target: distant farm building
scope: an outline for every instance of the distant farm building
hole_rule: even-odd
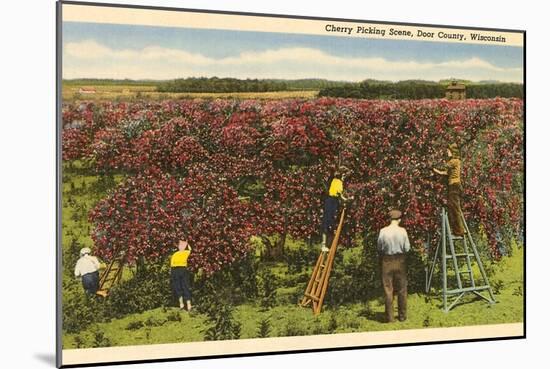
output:
[[[454,81],[447,87],[445,97],[450,100],[456,100],[465,99],[466,97],[466,86],[463,84],[458,83]]]
[[[96,93],[96,89],[92,87],[80,87],[79,92],[81,94],[94,94]]]

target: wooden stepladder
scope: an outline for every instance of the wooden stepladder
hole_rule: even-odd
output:
[[[344,207],[341,213],[337,229],[328,252],[321,251],[316,263],[311,277],[305,291],[304,296],[299,304],[300,306],[305,307],[311,304],[314,315],[318,315],[321,311],[321,310],[328,286],[331,271],[335,255],[345,216],[346,208]]]
[[[100,276],[99,281],[99,288],[96,294],[105,297],[107,296],[109,291],[113,286],[119,282],[122,276],[123,266],[124,268],[125,252],[118,254],[118,256],[113,258],[109,263],[106,268]]]
[[[465,235],[458,237],[452,235],[446,210],[443,207],[441,215],[441,237],[435,252],[426,286],[426,292],[429,293],[433,274],[438,258],[440,258],[442,278],[442,287],[443,311],[448,312],[468,293],[472,293],[492,304],[496,302],[478,251],[464,217],[462,212],[461,216],[465,230]],[[472,265],[473,260],[476,263],[482,278],[476,282]],[[489,297],[482,295],[483,290],[488,292]],[[462,249],[460,253],[456,251],[460,245]],[[454,297],[454,300],[449,304],[448,300]]]

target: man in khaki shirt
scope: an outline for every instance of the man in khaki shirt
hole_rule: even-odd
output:
[[[447,176],[448,178],[447,209],[451,231],[454,236],[462,237],[464,234],[464,226],[462,221],[461,208],[461,198],[462,194],[461,177],[461,168],[460,151],[457,144],[453,143],[447,148],[447,155],[449,159],[446,164],[445,170],[440,170],[436,168],[433,168],[434,172],[440,175]]]

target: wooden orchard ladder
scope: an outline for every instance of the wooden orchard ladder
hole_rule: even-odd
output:
[[[343,224],[346,209],[343,207],[340,218],[337,230],[332,241],[331,246],[328,252],[321,251],[316,263],[311,277],[303,297],[299,305],[305,307],[311,303],[314,315],[318,315],[321,311],[324,299],[328,286],[329,279],[337,247]]]
[[[107,296],[110,289],[121,280],[125,257],[125,252],[120,253],[110,261],[106,268],[101,275],[99,279],[99,288],[96,294],[105,297]]]

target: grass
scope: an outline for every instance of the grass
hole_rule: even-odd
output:
[[[237,306],[233,314],[233,319],[241,324],[241,338],[257,338],[260,322],[267,318],[270,322],[270,337],[278,337],[283,336],[376,331],[476,325],[523,322],[523,293],[522,289],[523,257],[523,249],[516,249],[512,256],[504,258],[495,270],[491,280],[503,284],[496,295],[497,304],[491,305],[472,295],[466,298],[447,314],[441,308],[441,300],[439,296],[428,296],[417,293],[408,296],[408,320],[404,322],[383,323],[384,307],[381,297],[362,302],[335,307],[325,307],[322,313],[316,317],[312,314],[312,309],[299,307],[296,303],[287,302],[265,311],[253,302]],[[98,331],[102,332],[112,346],[118,346],[203,341],[205,331],[209,326],[207,316],[200,314],[192,314],[171,307],[154,309],[140,314],[134,314],[106,323],[99,323],[77,334],[64,334],[64,349],[75,348],[78,341],[83,347],[94,347],[94,336]],[[280,295],[296,295],[297,288],[282,287],[277,290],[279,301],[284,301]],[[178,315],[182,321],[173,318]],[[129,329],[136,325],[138,329]]]
[[[488,268],[489,277],[496,295],[497,303],[491,306],[482,300],[468,296],[447,314],[442,311],[440,297],[436,295],[429,296],[418,293],[410,294],[408,300],[408,321],[383,324],[384,308],[380,293],[368,300],[336,306],[325,305],[321,314],[315,318],[310,308],[302,308],[297,305],[311,272],[311,265],[299,273],[290,273],[287,264],[280,262],[261,263],[260,268],[268,268],[278,280],[276,306],[268,310],[262,309],[256,301],[250,301],[234,307],[233,320],[241,324],[241,338],[258,338],[261,321],[269,320],[271,337],[285,336],[409,329],[428,327],[442,327],[523,322],[523,249],[512,243],[511,254]],[[132,314],[119,319],[94,324],[76,334],[63,333],[63,345],[65,349],[84,347],[118,346],[203,341],[205,332],[211,324],[206,316],[196,313],[191,315],[174,307],[162,307],[137,314]],[[92,246],[87,214],[97,201],[105,196],[107,190],[123,179],[120,175],[113,176],[113,183],[100,183],[100,177],[86,171],[80,163],[76,162],[64,169],[63,192],[63,228],[64,278],[71,278],[79,247]],[[343,263],[360,256],[360,248],[341,249]],[[302,242],[289,241],[289,250],[308,246]],[[130,278],[133,272],[127,267],[124,278]],[[77,246],[75,251],[73,244],[76,240]],[[194,291],[195,295],[199,295],[201,291]]]

